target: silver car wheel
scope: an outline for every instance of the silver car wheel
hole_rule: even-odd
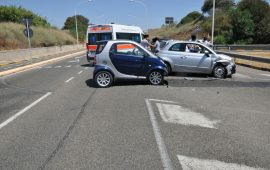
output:
[[[154,85],[158,85],[161,84],[161,83],[163,79],[163,75],[158,71],[154,71],[150,74],[149,79],[150,83]]]
[[[224,78],[225,77],[225,73],[226,73],[225,67],[221,66],[216,66],[214,69],[214,76],[218,78]]]
[[[106,87],[110,85],[112,80],[112,79],[110,74],[106,72],[101,72],[103,73],[99,73],[96,78],[96,80],[97,84],[101,87]]]

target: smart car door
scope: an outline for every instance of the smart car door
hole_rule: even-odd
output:
[[[135,44],[129,43],[118,43],[113,45],[111,50],[110,51],[110,58],[113,64],[117,71],[123,74],[128,75],[138,76],[141,69],[143,65],[144,59],[143,61],[143,56],[139,55],[138,54],[138,48]]]

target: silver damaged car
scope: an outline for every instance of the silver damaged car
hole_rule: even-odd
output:
[[[196,73],[200,73],[212,75],[217,78],[225,78],[232,75],[236,72],[236,66],[233,58],[222,54],[218,54],[210,48],[201,43],[197,42],[182,41],[170,40],[166,44],[157,55],[162,58],[166,64],[169,73],[173,72]]]

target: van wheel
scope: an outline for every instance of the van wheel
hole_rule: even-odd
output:
[[[99,87],[104,88],[108,87],[112,84],[113,80],[113,78],[111,74],[112,73],[110,73],[107,71],[101,71],[97,73],[95,77],[95,82],[98,86]]]
[[[213,76],[217,78],[225,78],[226,76],[226,68],[225,67],[221,65],[218,65],[214,67],[213,72]]]
[[[168,74],[169,75],[170,75],[172,71],[171,67],[169,63],[165,62],[167,68]]]
[[[152,71],[149,75],[148,79],[151,84],[154,85],[159,85],[163,83],[163,81],[164,77],[160,71],[156,70]]]

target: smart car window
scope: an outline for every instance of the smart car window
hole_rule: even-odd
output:
[[[124,44],[116,44],[116,48],[115,51],[116,49],[115,53],[117,54],[124,55],[131,55],[135,56],[142,57],[145,55],[145,52],[141,49],[135,45],[133,44],[126,43]]]

